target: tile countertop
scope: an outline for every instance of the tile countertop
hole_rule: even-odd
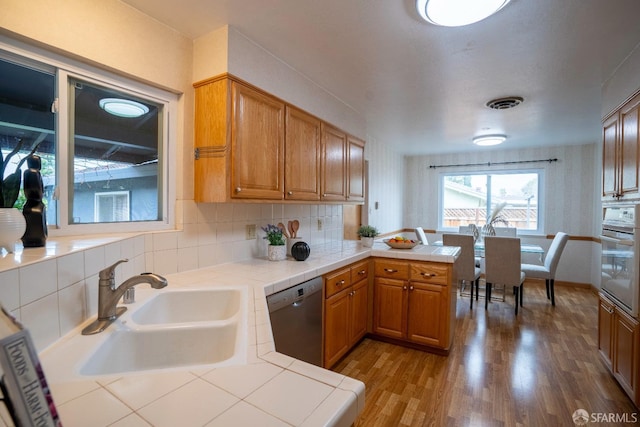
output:
[[[314,248],[306,262],[297,262],[290,258],[281,262],[271,262],[265,259],[254,259],[169,275],[167,289],[240,285],[249,287],[248,338],[246,364],[220,367],[191,369],[186,368],[97,377],[66,376],[47,356],[72,335],[76,335],[92,318],[40,354],[56,405],[65,426],[201,426],[351,426],[364,406],[365,385],[361,382],[292,358],[275,351],[265,296],[371,256],[375,256],[452,263],[457,256],[460,248],[419,246],[410,251],[391,249],[383,243],[375,243],[373,248],[366,248],[357,242],[345,241]],[[140,288],[141,295],[148,290]]]

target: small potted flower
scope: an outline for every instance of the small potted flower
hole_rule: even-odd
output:
[[[278,261],[286,259],[286,244],[283,232],[283,230],[277,226],[270,224],[265,227],[260,227],[266,234],[264,239],[268,240],[269,244],[268,249],[268,259],[272,261]]]
[[[364,225],[359,227],[357,234],[360,236],[363,246],[368,247],[372,247],[373,245],[374,238],[379,234],[378,230],[374,227],[370,225]]]

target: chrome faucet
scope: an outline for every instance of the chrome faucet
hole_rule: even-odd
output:
[[[128,262],[128,259],[122,259],[99,272],[98,316],[96,320],[82,330],[82,335],[89,335],[101,332],[128,309],[125,307],[118,307],[117,303],[126,291],[141,283],[149,283],[153,289],[160,289],[166,287],[168,283],[164,277],[151,273],[143,273],[132,277],[126,280],[118,287],[115,286],[115,269],[117,265],[124,262]]]

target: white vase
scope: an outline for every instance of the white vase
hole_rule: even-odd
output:
[[[286,258],[286,249],[287,249],[286,245],[269,245],[268,248],[268,259],[271,261],[278,261],[285,260]]]
[[[24,235],[26,228],[26,221],[21,211],[15,208],[0,208],[0,249],[5,248],[10,253],[14,252],[15,248],[15,243]]]
[[[361,241],[363,246],[366,247],[371,247],[373,246],[374,238],[372,237],[361,237]]]

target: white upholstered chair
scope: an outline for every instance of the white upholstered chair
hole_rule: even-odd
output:
[[[476,267],[474,249],[474,239],[472,235],[456,234],[443,234],[443,244],[446,246],[457,246],[461,248],[461,252],[458,259],[455,264],[456,273],[459,281],[469,282],[471,286],[471,296],[470,309],[473,309],[474,291],[475,286],[476,300],[478,299],[479,280],[481,273],[481,269]]]
[[[484,240],[485,242],[485,272],[486,290],[485,309],[488,309],[488,303],[491,297],[491,290],[493,285],[498,284],[506,286],[513,286],[515,298],[515,314],[518,315],[518,307],[522,306],[523,296],[523,286],[525,275],[521,270],[520,238],[486,236]]]
[[[417,238],[423,245],[427,245],[429,244],[426,236],[424,231],[422,227],[416,227],[415,229],[415,233],[417,237]]]
[[[563,232],[557,232],[545,257],[543,265],[529,264],[522,264],[521,269],[526,275],[528,277],[532,278],[545,279],[546,285],[547,298],[551,300],[552,305],[555,306],[555,301],[554,284],[556,271],[561,255],[568,240],[569,236]]]

